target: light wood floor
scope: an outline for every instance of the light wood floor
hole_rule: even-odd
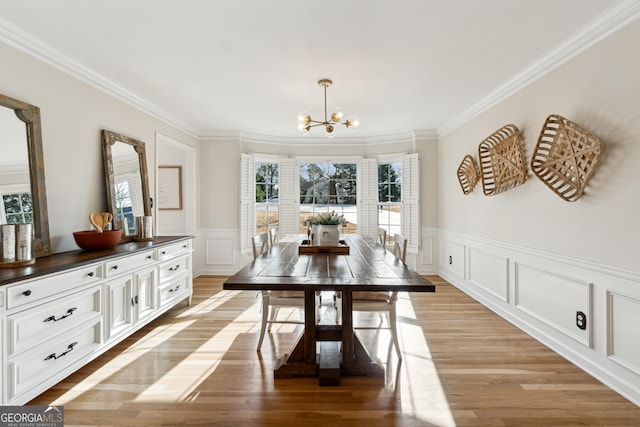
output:
[[[196,280],[193,306],[181,304],[93,362],[29,403],[33,405],[65,405],[65,426],[368,426],[640,426],[640,409],[441,279],[428,277],[438,285],[436,294],[403,294],[398,303],[400,339],[404,360],[399,364],[393,351],[388,361],[388,332],[363,331],[363,342],[387,364],[388,378],[343,378],[341,387],[319,387],[316,379],[273,380],[272,368],[277,355],[287,350],[300,326],[279,324],[265,340],[261,354],[255,351],[259,329],[260,302],[255,293],[222,291],[223,277],[204,277]],[[363,322],[377,322],[376,316],[359,319]],[[296,320],[298,312],[284,312]]]

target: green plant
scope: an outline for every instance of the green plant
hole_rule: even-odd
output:
[[[308,217],[305,221],[305,223],[308,227],[314,225],[339,225],[346,226],[348,222],[344,217],[344,215],[339,215],[334,211],[322,213]]]

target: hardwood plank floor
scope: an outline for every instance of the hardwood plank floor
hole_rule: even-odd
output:
[[[301,326],[288,324],[276,325],[271,335],[266,337],[261,353],[256,352],[259,329],[260,301],[253,292],[222,291],[223,277],[203,277],[196,279],[192,307],[181,304],[28,404],[33,405],[65,405],[65,426],[490,426],[640,426],[640,408],[625,399],[470,298],[437,276],[427,276],[438,286],[435,294],[402,294],[398,302],[399,330],[403,359],[400,364],[390,349],[388,331],[361,331],[363,343],[387,365],[387,378],[343,378],[341,387],[319,387],[316,379],[274,379],[272,370],[277,356],[288,350]],[[356,324],[379,322],[376,314],[356,317]],[[286,310],[281,313],[297,321],[299,312]]]

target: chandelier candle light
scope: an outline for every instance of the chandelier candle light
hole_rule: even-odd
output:
[[[323,87],[324,93],[324,121],[313,120],[308,112],[304,111],[298,113],[298,123],[297,130],[304,135],[306,135],[312,127],[324,126],[325,134],[329,139],[335,137],[336,125],[345,125],[350,131],[356,131],[360,125],[360,120],[355,116],[351,116],[342,122],[343,112],[338,110],[329,116],[327,112],[327,97],[326,95],[327,87],[331,86],[332,82],[330,79],[320,79],[317,84]]]

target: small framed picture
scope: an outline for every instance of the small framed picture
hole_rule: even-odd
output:
[[[182,210],[182,181],[181,166],[158,166],[158,209],[163,210]]]

